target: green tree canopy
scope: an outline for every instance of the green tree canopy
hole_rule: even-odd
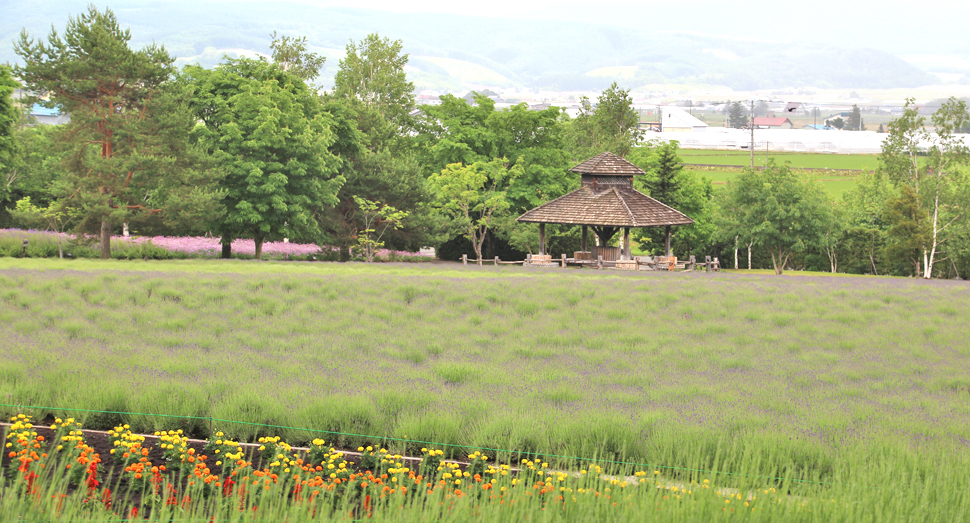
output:
[[[859,131],[864,130],[863,122],[860,108],[854,103],[847,119],[844,121],[844,129],[852,131]]]
[[[220,226],[224,251],[234,237],[252,237],[256,244],[256,257],[261,258],[262,242],[287,236],[315,237],[319,231],[311,209],[315,205],[334,205],[343,180],[336,172],[340,162],[328,149],[336,142],[331,115],[323,111],[317,98],[301,79],[264,60],[230,59],[213,70],[191,67],[185,69],[186,80],[196,88],[192,106],[201,123],[193,132],[194,139],[223,165],[227,172],[222,184],[226,214]]]
[[[480,265],[482,258],[482,246],[489,231],[507,222],[510,203],[506,196],[508,189],[523,172],[520,165],[507,170],[505,158],[498,158],[485,162],[476,162],[470,165],[449,164],[439,173],[433,174],[429,179],[435,198],[433,206],[450,219],[455,230],[470,240]]]
[[[926,129],[926,123],[912,99],[908,100],[902,115],[890,122],[879,159],[881,171],[899,190],[897,211],[886,214],[895,218],[918,221],[924,218],[928,223],[901,227],[895,226],[888,232],[894,244],[909,244],[910,238],[900,238],[899,234],[908,235],[911,230],[929,230],[913,237],[921,239],[922,262],[916,265],[917,275],[927,278],[932,277],[937,254],[944,246],[951,229],[967,221],[970,208],[970,193],[968,189],[967,166],[970,161],[970,150],[955,132],[970,123],[970,116],[966,102],[951,97],[932,115],[933,133]]]
[[[749,121],[747,113],[748,111],[742,103],[737,101],[730,104],[728,115],[728,127],[740,129],[747,126]]]
[[[801,251],[811,247],[821,247],[824,233],[832,226],[831,203],[816,181],[808,176],[796,173],[787,165],[778,165],[770,158],[768,164],[763,170],[746,170],[729,183],[727,190],[727,208],[743,209],[743,213],[736,217],[738,230],[747,230],[754,244],[765,247],[770,253],[776,274],[781,274],[793,251]]]
[[[414,84],[408,81],[404,69],[408,61],[408,54],[402,53],[402,42],[398,40],[392,41],[373,32],[359,43],[352,40],[346,45],[346,54],[339,64],[339,69],[335,77],[334,96],[353,101],[358,105],[359,128],[365,133],[370,149],[375,150],[388,146],[402,148],[403,138],[412,128],[411,112],[415,107]]]
[[[567,173],[568,160],[565,154],[559,108],[530,111],[524,103],[497,112],[493,100],[483,95],[476,95],[474,105],[451,95],[445,95],[438,106],[424,106],[425,117],[419,123],[417,141],[420,145],[423,162],[431,172],[438,172],[454,162],[469,165],[479,162],[489,162],[497,158],[507,158],[507,169],[519,167],[523,172],[508,189],[507,197],[514,211],[522,212],[562,195],[578,184],[578,177]]]
[[[657,228],[644,228],[636,236],[636,240],[644,247],[651,245],[663,245],[663,251],[669,256],[674,250],[692,252],[709,246],[714,229],[711,206],[713,189],[709,180],[698,176],[692,171],[683,170],[678,152],[679,146],[676,141],[663,142],[651,141],[647,145],[634,149],[630,156],[631,161],[646,172],[646,176],[635,177],[636,188],[655,199],[688,215],[695,223],[691,225],[677,227],[673,235],[671,227]]]
[[[639,118],[633,107],[629,91],[620,89],[615,81],[610,87],[603,91],[597,101],[595,109],[587,97],[582,97],[580,112],[576,119],[570,122],[567,138],[570,160],[578,163],[605,151],[609,151],[621,156],[626,156],[643,136],[643,131],[639,129]]]
[[[275,31],[269,36],[273,39],[270,46],[272,51],[271,55],[274,63],[278,64],[283,70],[298,77],[307,82],[311,82],[319,76],[320,69],[326,61],[326,57],[307,51],[307,40],[305,36],[300,38],[278,35]]]
[[[20,85],[12,78],[10,68],[0,64],[0,176],[0,203],[4,202],[9,196],[12,184],[16,176],[15,172],[20,162],[20,153],[15,134],[17,123],[19,119],[19,110],[14,104],[12,97],[14,91]]]

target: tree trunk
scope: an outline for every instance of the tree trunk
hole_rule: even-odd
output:
[[[665,244],[666,256],[669,257],[671,256],[671,226],[667,225],[665,233]]]
[[[734,246],[734,269],[737,270],[739,269],[738,262],[738,236],[736,236]]]
[[[932,245],[926,265],[926,269],[924,273],[924,278],[928,279],[932,278],[932,271],[935,259],[935,256],[938,245],[938,237],[939,233],[938,226],[939,200],[939,189],[937,184],[937,191],[934,202],[933,225],[933,232]]]
[[[784,267],[787,262],[787,255],[785,254],[783,249],[779,249],[777,253],[773,249],[769,249],[772,259],[774,270],[776,275],[783,275]]]
[[[57,232],[58,239],[59,259],[63,259],[63,257],[62,236],[60,232]]]
[[[263,239],[262,235],[258,235],[254,238],[255,246],[255,257],[258,261],[262,259],[262,253]]]
[[[473,241],[473,247],[475,251],[477,264],[481,266],[482,264],[482,245],[484,241],[484,236],[481,243],[477,240]]]
[[[221,239],[221,244],[222,248],[221,259],[229,259],[231,256],[231,245],[232,239],[230,235],[226,233],[224,233]]]
[[[102,219],[100,235],[100,259],[111,259],[111,249],[110,245],[111,235],[111,223],[106,219]]]
[[[752,253],[751,251],[752,243],[748,243],[747,246],[747,266],[748,270],[752,270]]]

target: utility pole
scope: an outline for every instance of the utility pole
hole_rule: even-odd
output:
[[[750,167],[753,172],[754,166],[754,98],[750,102],[751,111],[750,112],[751,116],[750,125]]]

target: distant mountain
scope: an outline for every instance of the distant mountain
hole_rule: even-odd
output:
[[[654,29],[620,28],[569,21],[538,21],[440,14],[404,14],[346,8],[319,8],[296,2],[215,2],[118,0],[110,4],[123,26],[131,27],[134,47],[153,41],[162,43],[183,63],[191,61],[212,67],[226,54],[269,53],[270,32],[306,37],[314,50],[329,56],[321,82],[330,86],[344,48],[350,39],[358,40],[373,32],[402,41],[410,57],[409,75],[419,88],[450,89],[517,86],[553,90],[600,89],[617,80],[625,89],[660,83],[719,85],[741,90],[797,87],[844,88],[911,88],[936,82],[936,77],[887,52],[860,47],[744,40],[689,32],[664,32]],[[86,3],[72,0],[49,0],[41,3],[25,0],[6,0],[0,7],[0,61],[16,61],[12,43],[24,27],[35,37],[46,37],[52,25],[62,31],[69,17],[86,9]]]

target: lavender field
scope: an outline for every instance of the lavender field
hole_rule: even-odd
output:
[[[156,262],[25,260],[0,257],[0,397],[7,403],[196,416],[516,451],[633,460],[676,473],[678,467],[756,476],[781,476],[864,489],[890,485],[900,489],[944,481],[958,488],[950,502],[967,511],[970,456],[970,351],[965,320],[970,314],[970,286],[962,282],[877,278],[782,277],[729,274],[656,274],[484,267],[297,263],[195,260]],[[145,432],[172,427],[171,419],[96,414],[86,418],[88,428],[125,422]],[[233,426],[233,436],[249,440],[265,433],[280,434],[294,444],[315,437],[304,431],[260,431],[252,425]],[[209,428],[203,423],[186,421],[181,426],[204,437]],[[335,435],[338,444],[355,446],[367,438]]]
[[[144,236],[132,237],[114,236],[112,240],[112,257],[125,260],[142,259],[219,259],[223,255],[219,237],[168,237],[164,236],[148,237]],[[39,258],[50,258],[59,257],[58,238],[67,258],[99,258],[99,250],[94,237],[85,238],[65,233],[57,233],[50,231],[11,229],[0,229],[0,256]],[[286,242],[264,242],[262,252],[264,259],[273,260],[288,260],[337,261],[340,256],[338,247]],[[429,261],[433,258],[416,252],[402,251],[382,248],[375,251],[375,261]],[[253,259],[255,254],[255,242],[251,239],[237,239],[231,242],[232,259]],[[363,261],[362,253],[352,250],[350,254],[353,261]],[[25,251],[23,243],[26,239],[28,243]]]

